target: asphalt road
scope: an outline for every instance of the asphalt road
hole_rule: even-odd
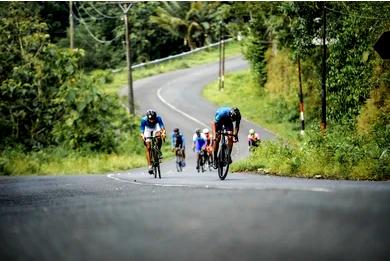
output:
[[[146,174],[144,168],[118,173],[109,173],[101,175],[35,177],[0,177],[0,260],[390,260],[390,233],[389,214],[390,182],[369,182],[314,180],[247,174],[229,174],[225,181],[219,181],[216,172],[195,173],[193,154],[188,149],[188,167],[180,174],[176,173],[173,161],[165,161],[162,166],[163,179],[157,180]],[[163,74],[135,82],[135,96],[138,102],[137,112],[142,113],[148,108],[154,108],[163,116],[168,130],[178,126],[183,130],[188,144],[195,128],[209,125],[216,108],[199,97],[201,87],[217,77],[217,64]],[[233,160],[247,155],[244,133],[251,127],[256,127],[264,138],[272,138],[272,134],[244,120],[242,127],[241,141],[236,147]],[[240,58],[229,59],[226,65],[228,70],[237,70],[247,65]]]

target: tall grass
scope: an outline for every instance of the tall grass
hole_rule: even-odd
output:
[[[203,95],[210,101],[216,104],[221,105],[236,106],[240,108],[244,118],[253,121],[266,128],[271,130],[275,133],[282,137],[289,138],[296,138],[297,132],[293,131],[299,126],[282,119],[285,119],[291,117],[286,102],[276,96],[271,95],[263,88],[258,87],[255,79],[252,75],[249,69],[243,71],[229,74],[225,76],[225,82],[223,91],[218,91],[218,82],[216,81],[211,83],[204,88]]]
[[[243,116],[279,134],[279,139],[272,141],[263,141],[258,149],[253,152],[250,157],[232,164],[232,171],[247,171],[287,176],[304,177],[312,177],[334,179],[375,180],[385,180],[390,179],[390,152],[384,149],[380,139],[361,135],[352,129],[347,129],[340,126],[332,126],[324,136],[317,127],[307,131],[304,137],[299,136],[299,119],[290,114],[292,109],[288,105],[292,101],[285,100],[264,88],[260,88],[253,79],[249,70],[245,71],[231,74],[226,77],[225,88],[222,92],[218,91],[217,82],[210,83],[204,90],[203,94],[206,98],[219,105],[227,105],[239,107]],[[377,137],[387,137],[384,132]],[[298,114],[298,111],[292,113]]]
[[[108,172],[125,170],[139,167],[146,166],[145,151],[141,140],[137,140],[136,137],[129,137],[121,146],[118,152],[114,153],[103,153],[95,152],[86,147],[75,150],[60,146],[56,147],[45,148],[38,151],[26,152],[21,148],[9,148],[0,153],[0,175],[10,175],[14,176],[23,175],[51,175],[84,174],[95,174]],[[170,150],[170,142],[168,139],[163,148],[163,154],[165,159],[173,158],[173,154]]]

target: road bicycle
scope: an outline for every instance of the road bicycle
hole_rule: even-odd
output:
[[[181,148],[175,148],[176,162],[176,168],[178,172],[181,172],[183,170],[184,164],[184,159],[183,154],[184,150]]]
[[[217,157],[218,158],[213,160],[217,160],[218,175],[221,180],[225,179],[228,173],[230,163],[229,162],[229,158],[228,137],[231,136],[235,137],[234,136],[233,134],[229,134],[225,128],[224,126],[223,126],[221,131],[217,132],[221,135],[221,138],[218,149]]]
[[[157,178],[157,176],[161,179],[160,160],[160,155],[161,153],[159,147],[158,149],[158,144],[157,139],[153,134],[153,132],[151,132],[151,162],[152,164],[154,177]]]
[[[200,171],[203,172],[206,170],[204,168],[205,164],[206,161],[205,160],[206,154],[205,150],[202,149],[199,153],[199,156],[197,162],[197,171],[200,172]]]

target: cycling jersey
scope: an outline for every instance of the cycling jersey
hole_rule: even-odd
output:
[[[179,147],[184,148],[185,144],[185,140],[183,134],[180,134],[172,133],[171,139],[172,141],[172,148]]]
[[[157,120],[153,123],[150,123],[145,115],[141,120],[140,129],[141,133],[143,134],[146,141],[150,141],[152,136],[155,136],[154,134],[157,132],[161,131],[164,127],[163,121],[162,121],[161,117],[157,116],[156,119]],[[152,134],[153,131],[153,135]]]
[[[227,131],[233,131],[233,123],[230,117],[230,112],[232,110],[228,107],[220,107],[216,112],[215,117],[216,129],[217,131],[222,130],[222,126],[224,125]]]
[[[205,148],[206,142],[206,141],[203,135],[197,136],[196,134],[193,139],[194,144],[195,146],[195,150],[196,152],[200,152],[201,150]]]
[[[258,133],[256,133],[253,135],[249,134],[248,137],[248,141],[253,141],[260,140],[260,137]]]
[[[160,116],[158,116],[156,117],[156,121],[154,123],[150,123],[145,115],[141,120],[140,131],[142,133],[144,133],[146,127],[150,129],[155,129],[157,124],[158,124],[160,128],[164,128],[164,125],[162,120]]]

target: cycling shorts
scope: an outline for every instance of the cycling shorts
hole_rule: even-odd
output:
[[[228,131],[233,131],[233,123],[232,121],[228,121],[226,122],[216,122],[216,131],[219,132],[217,131],[222,131],[222,127],[225,126],[225,129]]]

